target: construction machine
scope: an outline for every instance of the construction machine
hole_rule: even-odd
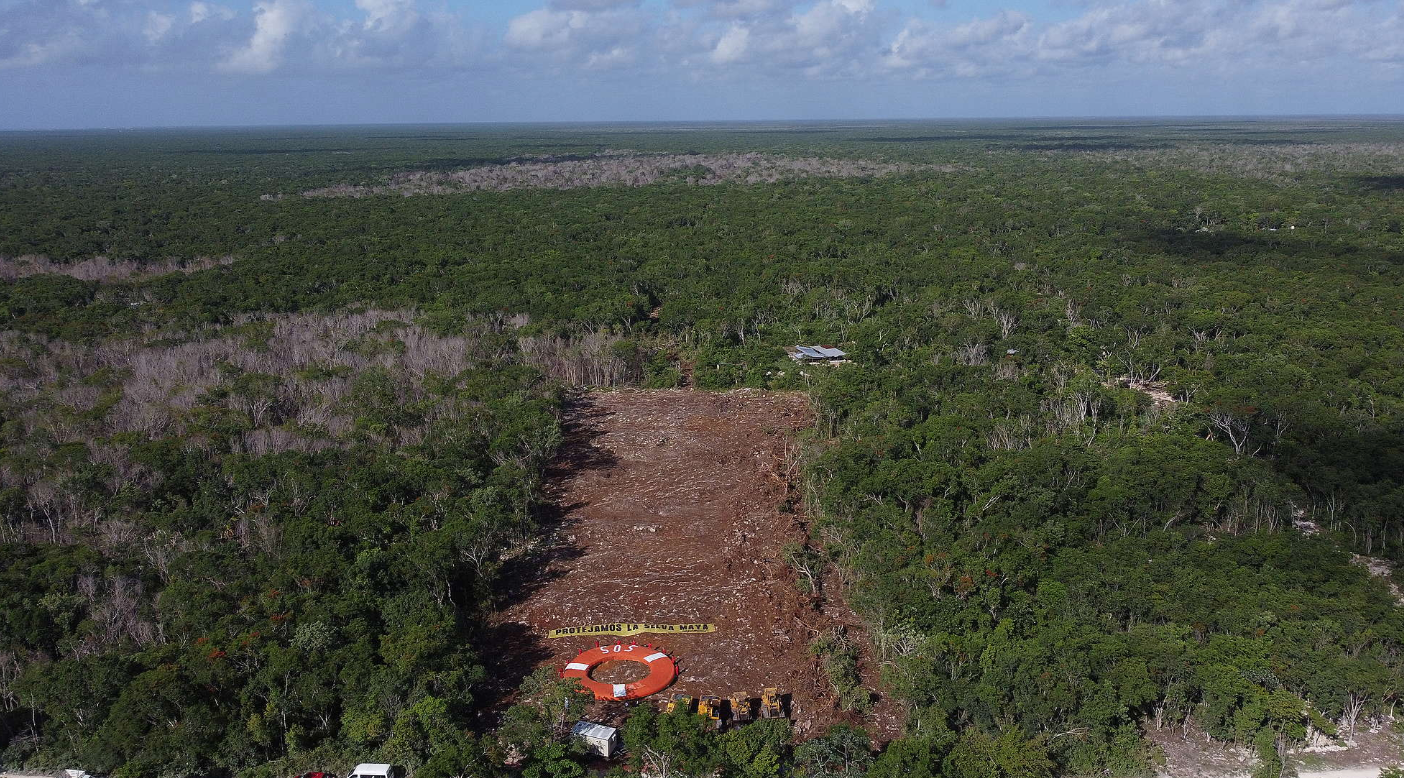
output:
[[[783,717],[783,710],[782,706],[781,695],[778,689],[774,687],[768,687],[764,689],[761,700],[761,716],[766,719]]]
[[[714,729],[720,729],[722,725],[721,718],[721,701],[719,697],[712,695],[707,695],[699,698],[698,707],[698,714],[708,719]]]
[[[691,696],[679,693],[673,695],[672,699],[667,703],[666,710],[667,713],[672,713],[676,711],[691,712],[693,700]]]
[[[729,699],[731,711],[731,718],[734,724],[740,724],[748,722],[752,720],[751,708],[751,699],[747,693],[743,692],[735,692],[730,695]]]

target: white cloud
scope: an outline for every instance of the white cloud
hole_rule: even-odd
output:
[[[711,16],[723,19],[751,19],[782,14],[790,11],[799,4],[799,0],[673,0],[673,4],[680,8],[691,8],[704,7]]]
[[[923,76],[942,75],[969,77],[1004,75],[1025,71],[1033,48],[1033,22],[1028,16],[1019,12],[1003,11],[993,16],[956,25],[939,26],[920,20],[909,22],[895,38],[885,53],[883,63],[886,67],[898,70],[912,70]]]
[[[1133,62],[1159,61],[1173,63],[1209,55],[1219,40],[1215,31],[1234,28],[1233,20],[1227,17],[1227,6],[1194,0],[1171,2],[1167,0],[1149,0],[1140,2],[1095,8],[1077,19],[1051,26],[1040,36],[1037,56],[1043,59],[1070,62],[1085,60],[1116,59]]]
[[[750,34],[749,28],[740,23],[733,23],[717,42],[711,53],[711,60],[721,65],[738,61],[745,55],[748,46]]]
[[[854,12],[848,10],[842,0],[832,0],[817,3],[807,11],[792,17],[792,22],[797,41],[803,45],[823,47],[830,39],[841,35]]]
[[[191,24],[199,24],[209,19],[215,19],[225,21],[231,20],[236,16],[235,12],[224,6],[197,0],[189,4],[189,19]]]
[[[247,43],[219,64],[219,69],[232,73],[260,74],[272,72],[281,64],[288,39],[296,29],[307,12],[306,3],[302,0],[259,0],[254,4],[255,30]]]
[[[605,51],[592,52],[587,58],[584,64],[586,68],[594,70],[614,70],[634,64],[636,60],[635,51],[627,46],[615,46]]]
[[[509,45],[524,49],[538,49],[563,46],[569,42],[572,30],[582,28],[586,15],[580,12],[570,11],[558,11],[542,8],[516,17],[510,20],[505,39]]]
[[[149,42],[154,44],[166,35],[174,25],[176,17],[151,11],[148,15],[143,34]]]
[[[833,0],[833,4],[837,7],[851,14],[865,14],[874,10],[875,4],[874,0]]]
[[[684,67],[699,65],[731,67],[744,63],[748,71],[798,72],[806,76],[857,75],[871,66],[873,58],[882,47],[882,34],[886,15],[875,13],[878,4],[872,0],[814,0],[801,5],[789,2],[751,5],[747,10],[766,13],[727,15],[740,9],[729,3],[710,6],[712,20],[697,24],[690,33],[693,39],[692,50],[684,52],[680,60]],[[729,14],[716,14],[719,6]]]
[[[7,56],[0,56],[0,70],[40,66],[61,59],[77,50],[81,45],[81,40],[72,35],[57,39],[43,42],[32,42],[24,44],[15,52]]]
[[[511,52],[522,53],[516,58],[509,57],[503,61],[519,70],[534,70],[540,73],[560,73],[559,68],[571,66],[595,70],[613,70],[641,64],[641,50],[652,50],[654,41],[653,19],[630,3],[613,3],[596,10],[559,10],[547,6],[510,19],[503,41]]]
[[[1100,73],[1216,78],[1276,79],[1288,84],[1292,74],[1362,72],[1386,87],[1404,80],[1404,2],[1385,0],[1064,0],[1078,9],[1074,17],[1052,23],[990,2],[979,16],[957,17],[958,9],[903,11],[890,0],[534,0],[526,11],[496,28],[441,0],[355,0],[330,4],[303,0],[0,0],[0,67],[15,69],[94,64],[143,72],[209,70],[237,74],[417,71],[483,73],[486,69],[544,81],[578,69],[625,71],[653,81],[679,79],[695,83],[714,78],[825,79],[1004,79],[1087,80]]]
[[[400,34],[412,27],[420,19],[414,0],[355,0],[355,6],[365,13],[364,29],[371,31]]]
[[[624,7],[638,7],[641,0],[550,0],[549,7],[559,10],[575,10],[592,11],[607,10]]]
[[[1056,75],[1066,69],[1094,66],[1125,72],[1129,68],[1169,68],[1167,75],[1188,70],[1211,74],[1258,72],[1336,58],[1357,62],[1368,60],[1370,52],[1389,47],[1376,3],[1341,0],[1125,0],[1094,5],[1073,19],[1042,25],[1023,13],[1003,11],[959,24],[938,24],[920,19],[909,20],[891,42],[881,59],[885,67],[926,77],[951,76],[964,77]]]

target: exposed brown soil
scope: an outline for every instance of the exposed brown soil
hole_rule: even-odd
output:
[[[1314,747],[1293,749],[1288,762],[1302,776],[1317,776],[1321,778],[1365,778],[1378,775],[1383,766],[1399,763],[1404,756],[1404,746],[1399,735],[1392,731],[1391,721],[1382,721],[1369,725],[1363,724],[1346,740]],[[1148,739],[1160,748],[1165,758],[1157,773],[1160,778],[1250,778],[1257,761],[1249,748],[1211,741],[1203,731],[1192,724],[1187,730],[1171,727],[1160,730],[1150,728],[1146,734]]]
[[[1119,378],[1114,382],[1107,382],[1103,385],[1113,388],[1128,388],[1145,395],[1151,399],[1154,406],[1158,409],[1165,409],[1172,408],[1180,403],[1168,391],[1166,382],[1143,381],[1124,376]]]
[[[1351,774],[1365,775],[1389,765],[1399,765],[1404,759],[1404,738],[1393,728],[1394,720],[1387,720],[1359,723],[1354,733],[1343,733],[1344,738],[1341,744],[1293,751],[1292,761],[1301,776],[1318,775],[1328,776],[1335,774],[1345,778]]]
[[[789,695],[789,709],[799,734],[817,735],[837,720],[858,721],[839,710],[818,662],[807,650],[813,636],[841,624],[862,638],[855,616],[831,595],[823,602],[801,592],[780,553],[785,543],[802,538],[804,518],[789,490],[792,435],[812,423],[806,400],[801,394],[748,391],[713,393],[684,390],[629,390],[581,394],[569,411],[566,442],[550,486],[562,513],[546,550],[521,568],[517,599],[502,609],[498,633],[524,647],[517,667],[494,667],[508,682],[542,663],[560,666],[596,642],[594,637],[544,639],[551,628],[612,622],[715,623],[718,631],[709,634],[643,635],[618,640],[661,645],[678,658],[682,669],[677,683],[651,701],[658,704],[673,693],[726,695],[740,690],[755,696],[772,685]],[[902,727],[897,705],[880,697],[874,713],[864,722],[878,741],[893,738]],[[607,703],[591,714],[609,720],[623,711],[618,703]],[[600,667],[594,675],[601,681],[631,670],[626,667]],[[871,655],[864,654],[865,682],[875,687]]]
[[[1255,763],[1252,751],[1243,747],[1210,740],[1206,734],[1191,722],[1189,728],[1169,727],[1162,729],[1148,728],[1145,734],[1149,741],[1160,748],[1165,757],[1157,772],[1158,778],[1250,778]]]
[[[1393,574],[1394,566],[1390,561],[1374,557],[1370,557],[1352,553],[1351,561],[1366,568],[1370,574],[1383,582],[1400,605],[1404,606],[1404,590],[1394,583]]]

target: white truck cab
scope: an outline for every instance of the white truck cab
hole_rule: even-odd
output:
[[[364,763],[357,765],[351,774],[346,778],[403,778],[404,772],[402,768],[388,764]]]

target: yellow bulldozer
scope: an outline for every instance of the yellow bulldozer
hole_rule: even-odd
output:
[[[751,699],[747,693],[743,692],[734,692],[729,698],[731,717],[733,724],[740,724],[748,722],[752,720],[751,706]]]
[[[721,701],[717,696],[707,695],[699,698],[698,707],[698,714],[708,719],[714,729],[720,729],[722,725],[721,718]]]
[[[679,693],[674,695],[667,704],[666,709],[666,713],[672,713],[676,711],[691,712],[693,700],[691,696]]]
[[[783,717],[783,709],[781,695],[778,689],[774,687],[766,687],[762,695],[760,711],[761,717],[766,719]]]

